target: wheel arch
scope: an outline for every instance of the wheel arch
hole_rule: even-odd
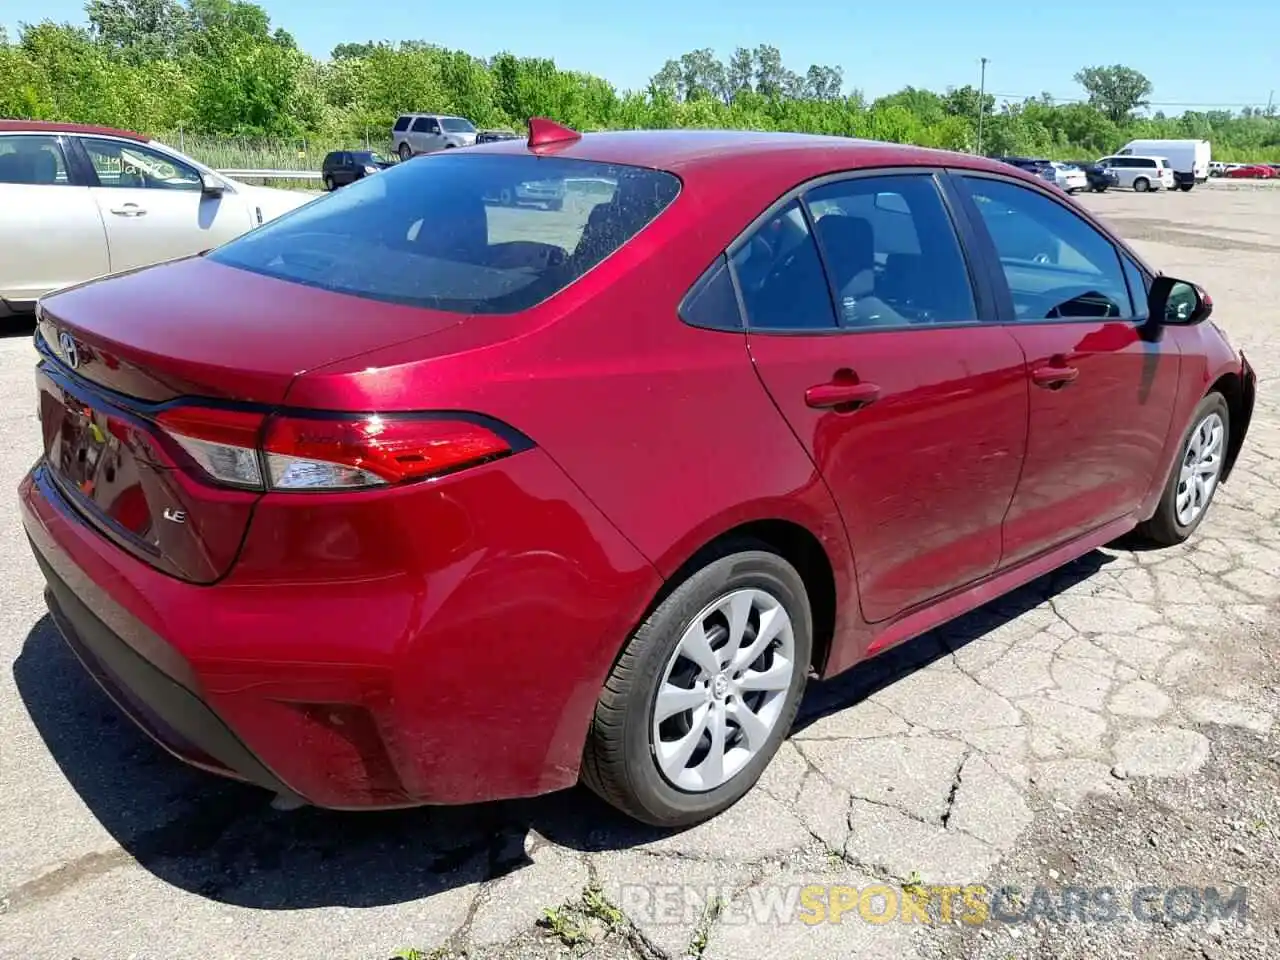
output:
[[[1230,419],[1230,426],[1227,449],[1220,479],[1224,481],[1228,479],[1243,446],[1244,439],[1252,416],[1253,402],[1252,389],[1240,374],[1234,371],[1223,374],[1215,380],[1205,394],[1217,392],[1221,394],[1227,402]]]
[[[797,569],[805,586],[811,609],[813,628],[811,667],[820,677],[824,672],[832,649],[836,626],[837,595],[836,570],[831,557],[817,535],[807,527],[793,520],[777,518],[767,518],[746,521],[724,530],[700,545],[664,579],[662,586],[645,612],[645,617],[691,574],[716,559],[745,546],[757,545],[781,557]]]

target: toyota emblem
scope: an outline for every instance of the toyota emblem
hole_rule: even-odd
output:
[[[74,340],[68,332],[62,332],[59,337],[59,346],[66,362],[72,369],[78,368],[80,362],[77,348]]]

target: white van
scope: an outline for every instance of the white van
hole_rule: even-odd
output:
[[[1184,139],[1140,139],[1131,141],[1116,152],[1115,156],[1154,156],[1166,158],[1172,166],[1177,187],[1183,191],[1190,191],[1196,184],[1208,181],[1211,159],[1211,143],[1206,140]]]
[[[1176,184],[1174,172],[1169,161],[1163,157],[1113,155],[1098,160],[1098,165],[1104,172],[1115,176],[1117,187],[1142,192],[1174,189]]]

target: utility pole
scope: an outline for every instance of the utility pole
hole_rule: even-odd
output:
[[[1267,109],[1266,114],[1269,117],[1273,116],[1274,105],[1274,88],[1269,94]]]
[[[977,133],[977,153],[980,157],[983,153],[982,147],[983,135],[983,125],[985,110],[985,75],[988,58],[982,57],[980,61],[981,65],[979,107],[979,111]]]

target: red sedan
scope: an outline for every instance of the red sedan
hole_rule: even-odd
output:
[[[1243,178],[1270,179],[1277,176],[1276,170],[1269,166],[1261,164],[1252,164],[1231,169],[1226,172],[1225,176],[1231,178]]]
[[[749,790],[788,733],[809,676],[830,677],[1133,530],[1156,544],[1178,544],[1195,530],[1242,447],[1254,404],[1255,373],[1210,321],[1211,300],[1195,285],[1162,276],[1063,193],[1009,166],[976,157],[838,138],[707,131],[578,134],[535,119],[530,138],[422,157],[312,203],[206,254],[61,291],[40,304],[37,378],[45,454],[20,487],[24,523],[48,584],[47,601],[66,640],[123,710],[180,759],[321,807],[368,808],[526,796],[584,783],[630,815],[653,824],[690,824],[722,811]]]

